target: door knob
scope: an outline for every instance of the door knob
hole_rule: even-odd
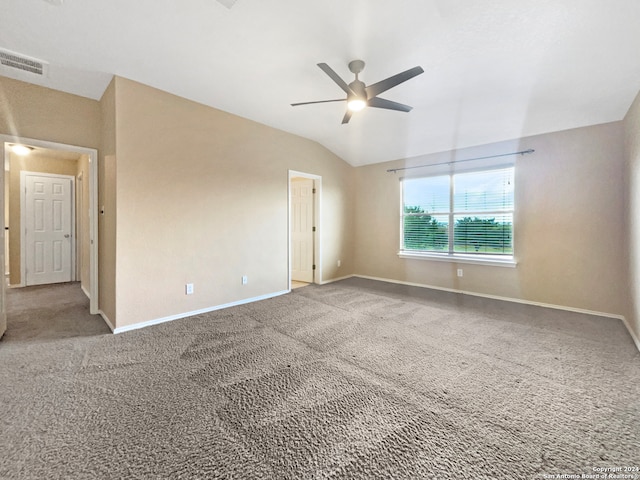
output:
[[[64,236],[65,238],[69,238],[71,236],[69,234],[65,234]]]

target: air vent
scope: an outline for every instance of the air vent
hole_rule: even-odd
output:
[[[233,7],[237,0],[217,0],[218,2],[229,9],[230,9]]]
[[[40,60],[32,58],[13,52],[5,50],[0,50],[0,66],[19,70],[42,76],[46,75],[47,65],[46,63]]]

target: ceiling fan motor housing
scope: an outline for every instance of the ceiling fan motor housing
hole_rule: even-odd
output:
[[[366,85],[360,80],[357,79],[352,82],[349,85],[350,88],[355,95],[355,98],[365,100],[365,102],[368,98],[366,91]],[[353,97],[350,94],[349,97]]]

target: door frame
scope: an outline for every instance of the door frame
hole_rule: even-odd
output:
[[[19,143],[48,149],[68,151],[88,155],[89,159],[89,220],[90,262],[89,288],[90,314],[99,314],[98,253],[98,150],[96,149],[17,136],[0,134],[0,156],[4,161],[6,165],[9,161],[9,149],[5,147],[10,143]],[[4,205],[4,185],[5,167],[0,170],[0,204]],[[4,299],[5,282],[1,282],[1,293]],[[0,242],[4,241],[5,232],[2,228]],[[0,314],[6,313],[5,302],[1,301],[3,310]]]
[[[287,186],[288,192],[288,220],[287,224],[288,254],[288,263],[287,274],[288,290],[291,291],[291,285],[292,277],[291,273],[292,265],[292,235],[291,231],[292,223],[292,196],[291,179],[294,177],[300,177],[314,180],[314,184],[315,192],[313,205],[314,211],[314,223],[315,229],[314,238],[313,263],[316,267],[313,273],[313,283],[322,284],[322,245],[321,240],[322,224],[322,176],[293,170],[289,170]]]
[[[84,190],[83,188],[84,176],[82,171],[81,173],[75,176],[75,187],[76,195],[74,204],[76,215],[74,226],[75,237],[76,259],[75,278],[81,280],[82,276],[83,255],[82,254],[83,245],[82,241],[84,225],[82,212],[86,211],[85,210],[83,194]]]
[[[20,237],[21,279],[20,286],[27,286],[27,277],[26,268],[27,264],[26,233],[25,225],[27,224],[26,209],[26,176],[36,176],[52,178],[57,178],[69,180],[71,188],[71,197],[70,201],[71,213],[71,218],[70,223],[72,235],[70,245],[70,270],[72,282],[77,280],[76,269],[77,258],[76,227],[76,194],[75,175],[70,175],[35,172],[20,170],[20,212],[21,222]]]

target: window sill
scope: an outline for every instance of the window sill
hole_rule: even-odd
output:
[[[516,258],[493,255],[476,255],[427,253],[422,253],[405,251],[401,251],[397,253],[400,258],[436,261],[444,262],[470,264],[478,264],[482,265],[515,268],[517,264]]]

